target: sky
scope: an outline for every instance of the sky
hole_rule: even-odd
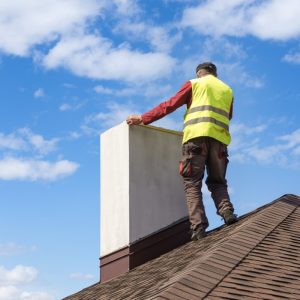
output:
[[[217,65],[219,78],[231,86],[234,92],[234,108],[231,126],[232,141],[229,147],[229,163],[227,176],[231,198],[238,216],[247,213],[287,193],[300,194],[300,126],[299,115],[300,93],[300,6],[298,0],[212,0],[208,1],[182,0],[13,0],[0,0],[0,205],[0,300],[57,300],[99,281],[99,215],[100,187],[99,134],[124,121],[129,114],[145,112],[175,94],[186,81],[195,77],[195,68],[201,62],[212,61]],[[181,130],[185,107],[153,124],[170,129]],[[217,216],[208,192],[204,187],[204,198],[211,229],[223,224]]]

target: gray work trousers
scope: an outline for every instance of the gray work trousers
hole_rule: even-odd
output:
[[[206,183],[209,191],[210,191],[218,214],[222,216],[225,210],[229,209],[234,212],[234,209],[229,197],[226,176],[226,172],[228,161],[228,157],[227,146],[220,142],[210,137],[200,137],[191,140],[183,144],[182,149],[183,156],[180,165],[180,172],[183,177],[189,217],[192,230],[201,225],[205,229],[210,225],[206,216],[201,190],[205,169],[206,166],[207,176]]]

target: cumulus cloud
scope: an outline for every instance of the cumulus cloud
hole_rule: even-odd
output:
[[[45,292],[36,292],[26,291],[19,287],[33,282],[37,277],[38,271],[34,267],[28,266],[18,265],[11,269],[7,269],[0,265],[0,300],[54,300],[54,297]]]
[[[126,17],[135,15],[141,12],[140,8],[136,0],[113,0],[112,2],[111,0],[111,5],[113,5],[115,7],[118,14],[118,15],[122,15],[126,16]]]
[[[300,145],[300,129],[298,129],[289,134],[278,137],[278,140],[284,142],[287,148],[293,148],[299,145]]]
[[[265,83],[263,78],[261,76],[256,76],[252,74],[249,73],[245,68],[242,63],[238,62],[228,63],[227,62],[223,63],[219,62],[221,63],[217,63],[219,70],[221,70],[222,74],[222,78],[223,78],[230,84],[234,84],[244,86],[250,88],[254,88],[258,89],[263,87]]]
[[[284,56],[282,60],[286,62],[291,63],[300,64],[300,52],[297,52],[293,53],[289,53]]]
[[[13,269],[9,270],[5,268],[2,266],[0,266],[0,285],[17,285],[31,282],[32,281],[36,278],[37,274],[37,270],[35,268],[27,266],[20,265],[16,265]]]
[[[149,36],[148,41],[153,47],[154,51],[146,52],[134,50],[127,44],[113,45],[111,41],[101,36],[99,31],[91,31],[92,24],[105,18],[115,18],[119,15],[122,19],[133,17],[141,12],[137,0],[91,0],[87,1],[77,0],[46,0],[42,2],[38,0],[18,1],[4,1],[0,8],[0,15],[4,16],[0,21],[0,52],[21,56],[33,56],[35,62],[42,64],[47,69],[65,68],[77,75],[95,79],[102,79],[132,81],[139,80],[153,80],[168,75],[176,60],[163,52],[176,42],[176,38],[169,35],[164,28],[156,27],[147,30]],[[42,89],[35,92],[35,97],[43,97]],[[45,46],[36,50],[38,45]]]
[[[168,97],[170,97],[172,90],[172,86],[168,84],[163,85],[153,84],[147,84],[147,86],[143,85],[130,86],[123,88],[117,88],[113,89],[106,87],[102,85],[98,85],[94,87],[94,91],[99,94],[112,96],[117,98],[122,97],[136,96],[137,94],[139,97],[143,96],[143,98],[150,98],[156,97],[162,100]]]
[[[15,133],[9,134],[0,133],[0,149],[20,150],[22,150],[26,148],[26,141],[21,137],[16,136],[16,134]]]
[[[51,181],[71,175],[79,168],[79,164],[66,160],[50,161],[43,159],[46,156],[57,149],[58,138],[55,138],[48,140],[41,135],[33,133],[29,128],[20,128],[16,132],[8,134],[0,133],[0,150],[2,150],[2,158],[0,158],[0,180],[28,180],[33,181],[40,180]]]
[[[270,124],[261,124],[253,127],[242,124],[234,124],[231,126],[232,142],[229,147],[230,151],[230,159],[235,162],[242,163],[250,162],[254,160],[261,164],[275,164],[281,167],[288,168],[300,168],[300,128],[288,134],[280,136],[268,142],[267,143],[265,138],[267,129]]]
[[[152,52],[144,53],[136,50],[134,51],[124,44],[118,47],[114,47],[110,41],[98,35],[85,35],[71,35],[60,40],[50,51],[47,55],[42,58],[42,63],[46,68],[51,69],[63,67],[71,71],[75,74],[80,76],[84,76],[95,79],[109,79],[127,81],[133,81],[154,80],[170,73],[170,71],[175,64],[175,60],[169,56],[165,54],[157,52]]]
[[[42,2],[37,0],[24,1],[19,0],[13,1],[2,1],[0,8],[0,16],[6,16],[0,19],[0,50],[6,53],[23,56],[29,55],[32,47],[38,44],[46,43],[58,39],[60,35],[65,34],[77,26],[84,26],[88,19],[96,16],[101,9],[105,1],[93,0],[86,1],[76,0],[43,0]]]
[[[0,300],[54,300],[54,297],[45,292],[32,292],[24,291],[14,286],[9,285],[11,286],[4,286],[0,287]]]
[[[10,285],[8,286],[0,286],[0,300],[14,300],[18,299],[18,297],[19,293],[17,288],[14,286]]]
[[[250,88],[254,88],[258,89],[263,87],[266,83],[262,74],[252,74],[244,67],[244,62],[249,57],[241,44],[237,42],[234,42],[224,37],[219,37],[217,38],[205,38],[199,46],[199,54],[191,56],[183,61],[181,67],[181,73],[185,75],[185,77],[191,76],[191,70],[195,70],[197,64],[203,61],[214,61],[218,68],[218,73],[222,79],[232,85],[232,84]]]
[[[50,140],[47,140],[42,136],[38,134],[34,134],[29,128],[23,128],[18,130],[18,134],[23,137],[25,142],[31,147],[40,153],[40,154],[45,155],[55,150],[59,139],[55,138]]]
[[[300,8],[298,0],[288,0],[284,1],[278,0],[267,0],[263,1],[249,0],[233,0],[227,1],[217,0],[203,1],[200,5],[187,8],[184,11],[181,23],[183,27],[191,27],[196,31],[204,35],[219,36],[227,35],[230,36],[239,36],[252,35],[262,39],[266,39],[285,40],[299,37],[300,33],[300,20],[299,18]]]
[[[129,40],[145,40],[149,43],[152,50],[166,53],[170,53],[174,46],[181,40],[182,36],[180,32],[175,32],[175,29],[170,25],[165,25],[164,27],[145,22],[146,21],[133,22],[127,19],[122,21],[115,27],[114,32],[126,34]]]
[[[44,160],[22,159],[13,157],[7,157],[0,160],[0,179],[5,180],[27,180],[34,181],[38,180],[53,181],[70,175],[74,173],[79,167],[77,163],[66,160],[62,160],[54,162],[51,162]]]
[[[4,150],[23,151],[36,151],[38,154],[45,155],[55,150],[59,139],[55,138],[51,139],[52,140],[47,140],[41,135],[33,133],[29,128],[21,128],[14,132],[9,134],[5,134],[0,132],[0,149]]]
[[[86,134],[99,134],[99,132],[112,127],[120,123],[125,121],[128,116],[132,114],[141,114],[140,109],[132,103],[121,104],[116,102],[111,101],[107,105],[107,110],[108,111],[90,115],[86,117],[84,123],[81,127],[82,131]],[[178,122],[173,118],[169,116],[164,117],[164,118],[152,123],[152,125],[169,129],[174,130],[182,130],[182,121]]]
[[[89,133],[98,134],[100,130],[110,128],[126,120],[127,116],[131,114],[140,114],[140,112],[135,105],[131,103],[125,104],[121,104],[112,101],[107,104],[107,112],[102,112],[90,115],[86,117],[83,125],[82,129],[85,133]]]

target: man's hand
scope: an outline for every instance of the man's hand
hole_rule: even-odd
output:
[[[138,125],[143,123],[141,115],[131,115],[127,117],[126,121],[128,125]]]

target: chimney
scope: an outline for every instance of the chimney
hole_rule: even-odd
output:
[[[188,232],[189,226],[187,215],[187,210],[182,180],[178,170],[178,165],[181,158],[181,144],[182,136],[181,132],[173,131],[151,126],[129,126],[124,122],[108,130],[101,135],[100,174],[101,205],[100,252],[100,281],[105,282],[185,243],[189,240]]]

